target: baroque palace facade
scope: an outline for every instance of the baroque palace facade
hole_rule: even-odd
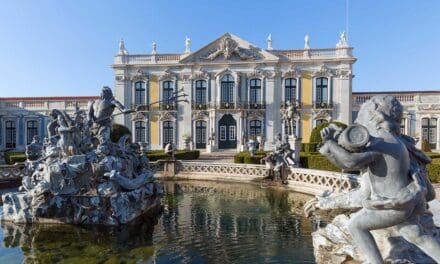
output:
[[[266,140],[265,148],[270,149],[276,133],[285,133],[280,111],[288,101],[298,107],[295,130],[297,137],[301,137],[303,142],[308,142],[310,132],[317,123],[333,120],[349,123],[351,119],[352,64],[356,61],[352,54],[352,48],[348,46],[343,34],[336,48],[322,49],[310,49],[306,35],[304,49],[294,50],[273,50],[271,37],[267,38],[268,45],[267,49],[262,49],[230,33],[226,33],[207,45],[194,52],[190,51],[190,39],[185,39],[186,52],[171,54],[158,54],[154,42],[151,54],[130,55],[121,41],[118,53],[115,57],[113,66],[115,77],[115,97],[126,106],[133,107],[140,104],[150,104],[158,101],[162,103],[151,105],[147,112],[118,117],[114,120],[132,129],[135,141],[148,141],[153,149],[161,149],[167,142],[173,142],[179,149],[184,147],[184,138],[191,137],[193,148],[211,151],[226,149],[240,150],[246,143],[247,139],[260,136]],[[189,103],[176,103],[166,100],[178,90],[182,90],[189,96]]]
[[[164,100],[161,104],[153,104],[146,112],[116,117],[115,121],[131,129],[134,140],[150,143],[152,149],[161,149],[165,143],[172,141],[180,148],[184,147],[184,137],[191,137],[193,148],[211,151],[224,149],[241,150],[245,139],[262,136],[266,139],[265,148],[269,149],[276,133],[286,133],[280,112],[288,100],[297,105],[296,125],[295,130],[297,136],[302,138],[302,142],[308,142],[311,130],[320,122],[337,120],[348,124],[355,120],[361,104],[376,94],[391,94],[401,101],[405,110],[401,128],[402,132],[418,139],[427,140],[433,150],[440,151],[440,91],[398,92],[352,92],[352,66],[356,59],[342,36],[336,48],[324,49],[311,49],[306,38],[304,50],[273,50],[269,37],[267,49],[261,49],[231,34],[225,34],[196,52],[190,52],[189,39],[186,40],[186,51],[179,54],[158,54],[154,44],[152,54],[129,55],[122,41],[113,65],[115,76],[115,97],[128,107]],[[51,110],[59,109],[72,115],[76,108],[86,109],[89,101],[98,99],[98,96],[62,97],[18,97],[0,98],[0,156],[7,150],[23,151],[34,135],[44,138]],[[166,99],[178,89],[183,89],[189,98],[189,103],[180,102],[176,105]]]

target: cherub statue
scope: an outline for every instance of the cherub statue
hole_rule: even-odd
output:
[[[377,245],[370,231],[392,227],[396,229],[404,239],[417,246],[436,261],[440,263],[440,245],[431,233],[426,232],[422,225],[424,217],[429,214],[427,207],[427,202],[435,198],[435,192],[426,174],[425,165],[431,161],[424,153],[415,148],[414,141],[399,133],[403,107],[397,99],[391,96],[383,95],[378,95],[363,104],[354,125],[366,128],[368,142],[360,149],[349,151],[334,136],[335,128],[330,126],[320,131],[324,143],[319,152],[340,168],[361,170],[360,188],[345,193],[321,197],[306,204],[305,209],[306,215],[311,213],[316,207],[320,209],[351,208],[362,208],[351,216],[348,227],[356,246],[365,256],[368,263],[384,263]],[[356,140],[359,134],[353,135],[349,138]]]

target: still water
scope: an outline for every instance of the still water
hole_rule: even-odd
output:
[[[2,223],[0,234],[1,243],[0,250],[0,263],[157,263],[314,263],[311,234],[312,230],[312,223],[303,217],[301,212],[302,204],[311,197],[279,189],[268,188],[256,185],[242,184],[182,181],[174,182],[163,182],[166,195],[163,199],[164,211],[157,219],[146,218],[136,224],[117,228],[96,228],[65,225],[49,225],[19,226],[12,224]]]

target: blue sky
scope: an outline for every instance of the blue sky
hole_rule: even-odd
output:
[[[118,40],[123,36],[129,53],[146,53],[151,51],[151,42],[156,40],[159,52],[180,52],[184,50],[184,39],[187,34],[192,40],[192,51],[200,48],[225,32],[230,32],[264,48],[267,35],[272,32],[274,49],[303,48],[304,34],[309,34],[311,48],[334,47],[341,31],[345,30],[345,0],[235,1],[176,1],[90,1],[86,0],[60,1],[3,0],[0,9],[0,70],[1,76],[0,97],[14,96],[98,95],[101,85],[114,85],[111,65],[118,46]],[[352,88],[356,91],[440,90],[440,80],[438,76],[440,57],[440,1],[435,0],[413,1],[402,0],[398,1],[371,1],[349,0],[349,43],[355,48],[354,53],[358,60],[354,68],[355,77]]]

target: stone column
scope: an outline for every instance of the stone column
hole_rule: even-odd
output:
[[[339,81],[340,99],[337,103],[339,104],[339,121],[340,121],[346,124],[351,124],[352,122],[352,87],[351,83],[352,75],[350,74],[344,74],[339,77]]]
[[[178,129],[177,130],[178,132],[176,140],[178,143],[178,149],[183,149],[185,146],[183,138],[183,135],[190,135],[192,138],[192,116],[191,103],[179,103],[178,108],[178,113],[176,117],[177,121],[176,121]],[[194,98],[191,98],[193,81],[186,74],[180,84],[182,86],[176,88],[178,89],[183,88],[184,92],[189,95],[188,101],[192,102]]]
[[[281,89],[277,89],[280,87],[280,79],[278,73],[274,72],[266,78],[265,77],[266,87],[265,99],[266,103],[266,109],[264,118],[265,122],[265,127],[264,134],[266,141],[265,146],[265,150],[269,150],[273,149],[274,136],[277,134],[282,132],[282,124],[280,114],[280,109],[282,98],[282,94]]]

